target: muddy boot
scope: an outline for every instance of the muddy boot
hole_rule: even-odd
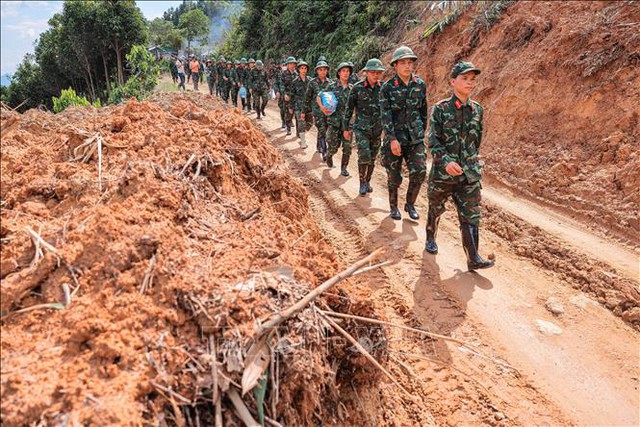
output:
[[[391,188],[388,189],[389,195],[390,213],[390,217],[394,220],[401,220],[401,214],[397,206],[398,192],[397,187]]]
[[[333,168],[334,164],[333,163],[333,156],[329,154],[326,157],[326,163],[328,167]]]
[[[256,110],[257,114],[257,119],[259,120],[261,119],[261,115],[260,110]]]
[[[367,194],[368,186],[366,179],[367,167],[369,166],[365,164],[358,164],[359,175],[360,185],[359,190],[359,194],[360,196],[364,196]]]
[[[322,153],[321,146],[321,138],[318,134],[316,142],[316,152],[318,153]]]
[[[302,149],[306,149],[307,148],[306,137],[306,133],[303,132],[299,134],[300,141],[299,142],[300,146]]]
[[[367,184],[367,192],[369,193],[373,192],[373,189],[370,183],[375,166],[375,164],[373,163],[368,165],[367,164],[366,178],[365,180]]]
[[[341,164],[341,175],[345,177],[351,176],[350,175],[347,169],[349,163],[350,157],[350,155],[346,155],[344,154],[342,155]]]
[[[320,140],[319,145],[320,143],[320,152],[322,157],[322,161],[326,161],[327,159],[327,148],[326,141],[324,137],[321,137]]]
[[[467,256],[467,266],[469,271],[487,268],[494,266],[494,262],[490,260],[484,260],[478,253],[479,242],[478,227],[464,222],[460,227],[461,231],[463,247]]]
[[[286,134],[288,136],[292,134],[291,128],[292,127],[288,125],[286,128],[287,129]]]
[[[418,213],[415,209],[415,202],[416,202],[420,187],[420,184],[415,183],[410,181],[408,187],[406,197],[406,203],[404,209],[409,214],[410,218],[417,221],[420,217]]]
[[[433,213],[429,212],[427,219],[426,232],[427,240],[425,246],[425,250],[430,253],[434,255],[438,253],[438,249],[435,238],[436,239],[440,217],[436,217]]]

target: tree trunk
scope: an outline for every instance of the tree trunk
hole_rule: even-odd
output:
[[[91,70],[91,66],[86,55],[86,53],[83,53],[83,57],[85,65],[85,68],[87,76],[87,82],[89,86],[91,99],[91,103],[95,101],[95,91],[92,74]]]
[[[124,77],[122,59],[121,53],[121,49],[119,44],[119,40],[116,38],[114,41],[114,47],[116,55],[117,63],[117,71],[118,83],[120,86],[124,85]]]
[[[106,55],[106,53],[103,49],[102,56],[104,69],[106,85],[107,89],[107,98],[109,98],[111,93],[111,92],[108,69]]]

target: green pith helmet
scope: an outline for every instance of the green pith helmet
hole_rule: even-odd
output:
[[[219,60],[219,62],[223,63],[227,61],[226,60],[224,56],[221,56]]]
[[[251,57],[248,61],[248,63],[256,63],[256,60],[252,58]]]
[[[353,68],[354,66],[353,62],[351,61],[346,62]]]
[[[318,62],[324,61],[325,62],[327,61],[325,56],[321,56],[318,58]]]
[[[246,64],[247,62],[246,58],[241,58],[240,63],[241,64]]]
[[[346,67],[350,69],[350,72],[352,75],[353,71],[353,66],[351,65],[347,62],[343,62],[341,63],[340,63],[336,71],[336,77],[339,78],[339,73],[341,69]]]
[[[481,73],[481,70],[473,65],[473,63],[464,61],[460,61],[451,69],[451,78],[455,79],[458,75],[467,73],[468,72],[474,72],[476,75]]]
[[[315,68],[316,72],[319,68],[327,68],[327,70],[330,68],[327,62],[323,60],[319,60]]]
[[[291,56],[286,59],[285,64],[289,65],[287,64],[291,63],[295,63],[297,62],[295,58],[296,57]]]
[[[308,70],[309,69],[309,65],[304,60],[300,59],[297,64],[297,67],[295,68],[299,69],[302,66],[306,66]]]
[[[256,67],[261,67],[263,66],[263,62],[261,60],[257,60],[255,64],[256,64]]]
[[[394,63],[401,59],[409,58],[410,59],[417,60],[417,57],[412,50],[412,49],[407,46],[401,46],[395,50],[392,57],[391,63],[392,67]]]
[[[380,60],[376,58],[373,58],[368,60],[364,68],[362,69],[365,71],[385,71],[385,68]]]

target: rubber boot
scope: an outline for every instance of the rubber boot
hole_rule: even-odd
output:
[[[321,139],[320,135],[317,136],[316,147],[316,152],[318,153],[322,153],[321,146]]]
[[[390,186],[388,190],[389,194],[390,216],[393,220],[401,220],[401,214],[397,206],[398,195],[398,191],[397,187],[390,188]]]
[[[375,166],[375,165],[376,164],[372,163],[368,165],[367,164],[366,178],[365,180],[367,184],[367,192],[369,193],[373,192],[373,189],[370,183]]]
[[[463,247],[467,256],[467,266],[469,271],[487,268],[494,266],[494,262],[490,260],[484,260],[478,253],[479,242],[478,227],[464,222],[460,227],[461,231]]]
[[[306,138],[306,134],[305,132],[301,132],[299,135],[300,140],[299,142],[300,146],[302,149],[306,149],[307,147]]]
[[[328,167],[333,168],[334,164],[333,163],[333,156],[330,154],[329,153],[326,157],[326,163]]]
[[[436,242],[438,228],[440,217],[436,217],[436,215],[429,211],[427,218],[426,232],[427,240],[425,246],[425,250],[429,253],[434,254],[434,255],[438,253],[438,248]]]
[[[341,175],[345,177],[351,176],[350,175],[347,169],[349,163],[350,157],[350,155],[346,155],[344,154],[342,155],[341,164]]]
[[[257,119],[260,120],[261,120],[261,113],[259,109],[256,109],[257,115]]]
[[[327,148],[326,141],[325,137],[321,137],[320,140],[320,152],[322,157],[322,161],[326,161],[327,159]]]
[[[286,135],[288,136],[292,134],[291,127],[290,125],[287,125],[286,130],[287,128]]]
[[[359,176],[360,184],[359,191],[359,195],[364,197],[367,193],[368,187],[366,179],[366,177],[368,165],[364,164],[358,164]]]
[[[410,181],[408,187],[406,197],[406,203],[404,209],[409,214],[410,218],[417,221],[420,217],[418,213],[415,209],[415,202],[416,202],[420,187],[420,185]]]

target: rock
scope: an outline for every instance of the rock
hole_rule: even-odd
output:
[[[640,322],[640,307],[634,307],[630,309],[623,312],[622,315],[623,320],[624,320],[631,323],[636,322]]]
[[[581,293],[571,297],[569,301],[574,305],[582,309],[586,308],[587,305],[592,302],[587,296]]]
[[[564,331],[560,327],[551,322],[543,320],[537,319],[535,322],[536,326],[540,332],[544,335],[559,335]]]
[[[545,306],[549,311],[555,315],[559,315],[565,312],[564,307],[561,301],[557,298],[552,296],[546,301]]]
[[[501,421],[501,420],[505,419],[505,415],[501,412],[496,412],[494,416],[497,421]]]

